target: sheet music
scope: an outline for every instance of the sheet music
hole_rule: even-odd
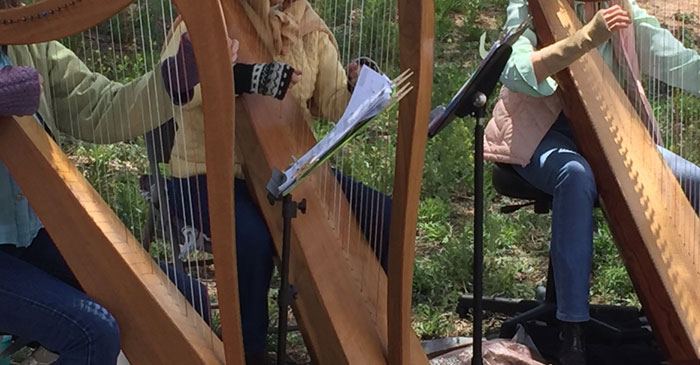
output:
[[[393,82],[384,75],[380,74],[368,67],[362,67],[358,80],[350,100],[343,115],[330,132],[319,142],[299,159],[294,162],[284,173],[285,178],[283,183],[279,186],[280,195],[286,195],[297,184],[317,167],[328,159],[338,149],[350,140],[366,125],[368,121],[391,105],[395,86]]]

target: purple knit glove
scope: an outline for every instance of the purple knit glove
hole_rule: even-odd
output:
[[[39,107],[41,88],[39,74],[37,70],[31,67],[19,66],[6,66],[0,70],[0,116],[6,116],[17,115],[19,116],[32,115],[37,112]]]
[[[162,64],[162,71],[165,89],[171,97],[175,105],[182,105],[187,103],[193,98],[195,86],[200,82],[192,44],[186,33],[182,35],[179,47],[176,55],[168,58]]]

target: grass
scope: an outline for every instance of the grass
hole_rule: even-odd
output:
[[[473,120],[456,121],[427,145],[417,231],[415,269],[413,287],[413,327],[422,338],[472,334],[469,319],[459,319],[454,312],[458,297],[472,290],[471,272],[473,236]],[[536,215],[528,208],[507,216],[498,212],[498,207],[512,202],[496,193],[490,185],[490,164],[486,165],[485,269],[485,294],[533,299],[536,285],[543,285],[546,278],[550,231],[550,215]],[[432,106],[446,104],[480,62],[477,49],[483,26],[492,42],[504,20],[505,0],[436,0],[436,53]],[[138,236],[145,217],[145,204],[139,193],[137,175],[146,171],[147,164],[141,140],[102,147],[70,141],[67,148],[72,157],[132,231]],[[372,126],[335,161],[336,166],[351,173],[354,177],[389,193],[393,163],[388,157],[394,150],[383,147],[395,143],[392,123],[396,114],[385,113],[372,122]],[[604,219],[598,211],[595,218],[593,283],[590,296],[593,302],[635,305],[639,302]],[[342,48],[351,53],[363,51],[358,35],[363,33],[373,41],[363,49],[370,55],[388,65],[385,69],[390,75],[397,73],[391,65],[392,54],[382,53],[380,48],[392,43],[381,38],[396,32],[395,24],[385,24],[384,14],[392,12],[378,0],[366,0],[365,17],[379,23],[370,27],[368,20],[360,31],[358,23],[348,26],[342,24],[344,10],[336,2],[316,0],[318,13],[328,20]],[[660,86],[658,92],[650,93],[669,139],[668,148],[700,161],[700,147],[697,143],[697,117],[700,113],[700,102],[696,97]],[[82,54],[108,58],[101,61],[90,58],[103,72],[125,81],[146,70],[150,54],[119,56],[118,62],[108,59],[109,52],[97,53],[93,51]],[[273,327],[276,322],[276,289],[269,293]],[[290,337],[292,348],[301,348],[303,341],[297,332]],[[694,14],[681,14],[677,17],[690,25],[698,21]],[[321,135],[330,129],[329,123],[318,123],[315,132]],[[690,123],[681,129],[676,115],[689,116]],[[487,318],[487,327],[497,326],[501,318],[493,316]],[[80,50],[88,49],[83,37],[72,42]],[[154,7],[159,12],[160,1],[150,1]],[[274,349],[276,339],[270,337],[270,350]],[[695,43],[695,34],[686,38]],[[304,355],[295,353],[302,363]]]

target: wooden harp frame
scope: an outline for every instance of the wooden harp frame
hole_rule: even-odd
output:
[[[295,188],[294,196],[307,199],[307,212],[295,219],[292,225],[290,273],[290,283],[294,284],[299,294],[294,305],[294,310],[312,359],[321,364],[426,364],[427,359],[411,326],[411,292],[413,272],[415,232],[431,95],[434,33],[434,8],[432,0],[398,0],[400,56],[400,68],[415,71],[410,81],[414,89],[400,104],[395,176],[389,250],[389,273],[385,275],[365,239],[352,240],[347,259],[336,243],[344,236],[363,237],[354,219],[349,219],[350,210],[347,200],[340,199],[341,222],[351,222],[331,227],[324,215],[334,198],[320,187],[337,185],[332,173],[317,172]],[[236,140],[245,161],[244,172],[252,195],[256,198],[273,237],[276,251],[281,254],[282,226],[280,204],[273,206],[267,204],[265,188],[273,168],[285,168],[293,155],[299,155],[312,147],[315,141],[298,104],[290,98],[280,101],[253,95],[238,97],[236,112]],[[230,37],[240,41],[239,61],[245,63],[271,62],[272,57],[259,39],[239,0],[222,0]],[[379,277],[375,287],[365,288],[363,295],[356,279]]]
[[[572,64],[569,68],[556,75],[565,113],[569,118],[580,149],[594,170],[598,189],[613,236],[621,252],[635,288],[658,339],[672,363],[697,363],[700,358],[700,290],[697,285],[699,277],[697,250],[700,246],[700,237],[683,237],[682,232],[700,232],[700,222],[677,180],[658,152],[649,134],[598,51],[593,51]],[[565,38],[581,27],[581,23],[565,0],[529,0],[530,10],[535,21],[540,47],[545,46]]]
[[[131,363],[243,364],[237,280],[233,200],[234,110],[233,77],[221,5],[218,0],[173,0],[175,5],[188,27],[199,69],[205,119],[206,164],[208,171],[218,171],[208,178],[212,239],[224,343],[219,340],[151,259],[147,253],[54,142],[32,118],[1,118],[0,123],[0,156],[25,194],[86,292],[108,309],[115,317],[120,326],[122,347]],[[0,11],[0,44],[15,45],[39,43],[63,38],[86,30],[109,18],[130,4],[132,0],[45,0],[27,6]]]

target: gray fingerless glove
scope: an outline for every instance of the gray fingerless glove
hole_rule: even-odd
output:
[[[271,96],[280,100],[284,98],[289,88],[294,70],[291,66],[280,62],[275,62],[266,64],[256,64],[252,66],[251,80],[250,85],[250,92],[262,95]]]

